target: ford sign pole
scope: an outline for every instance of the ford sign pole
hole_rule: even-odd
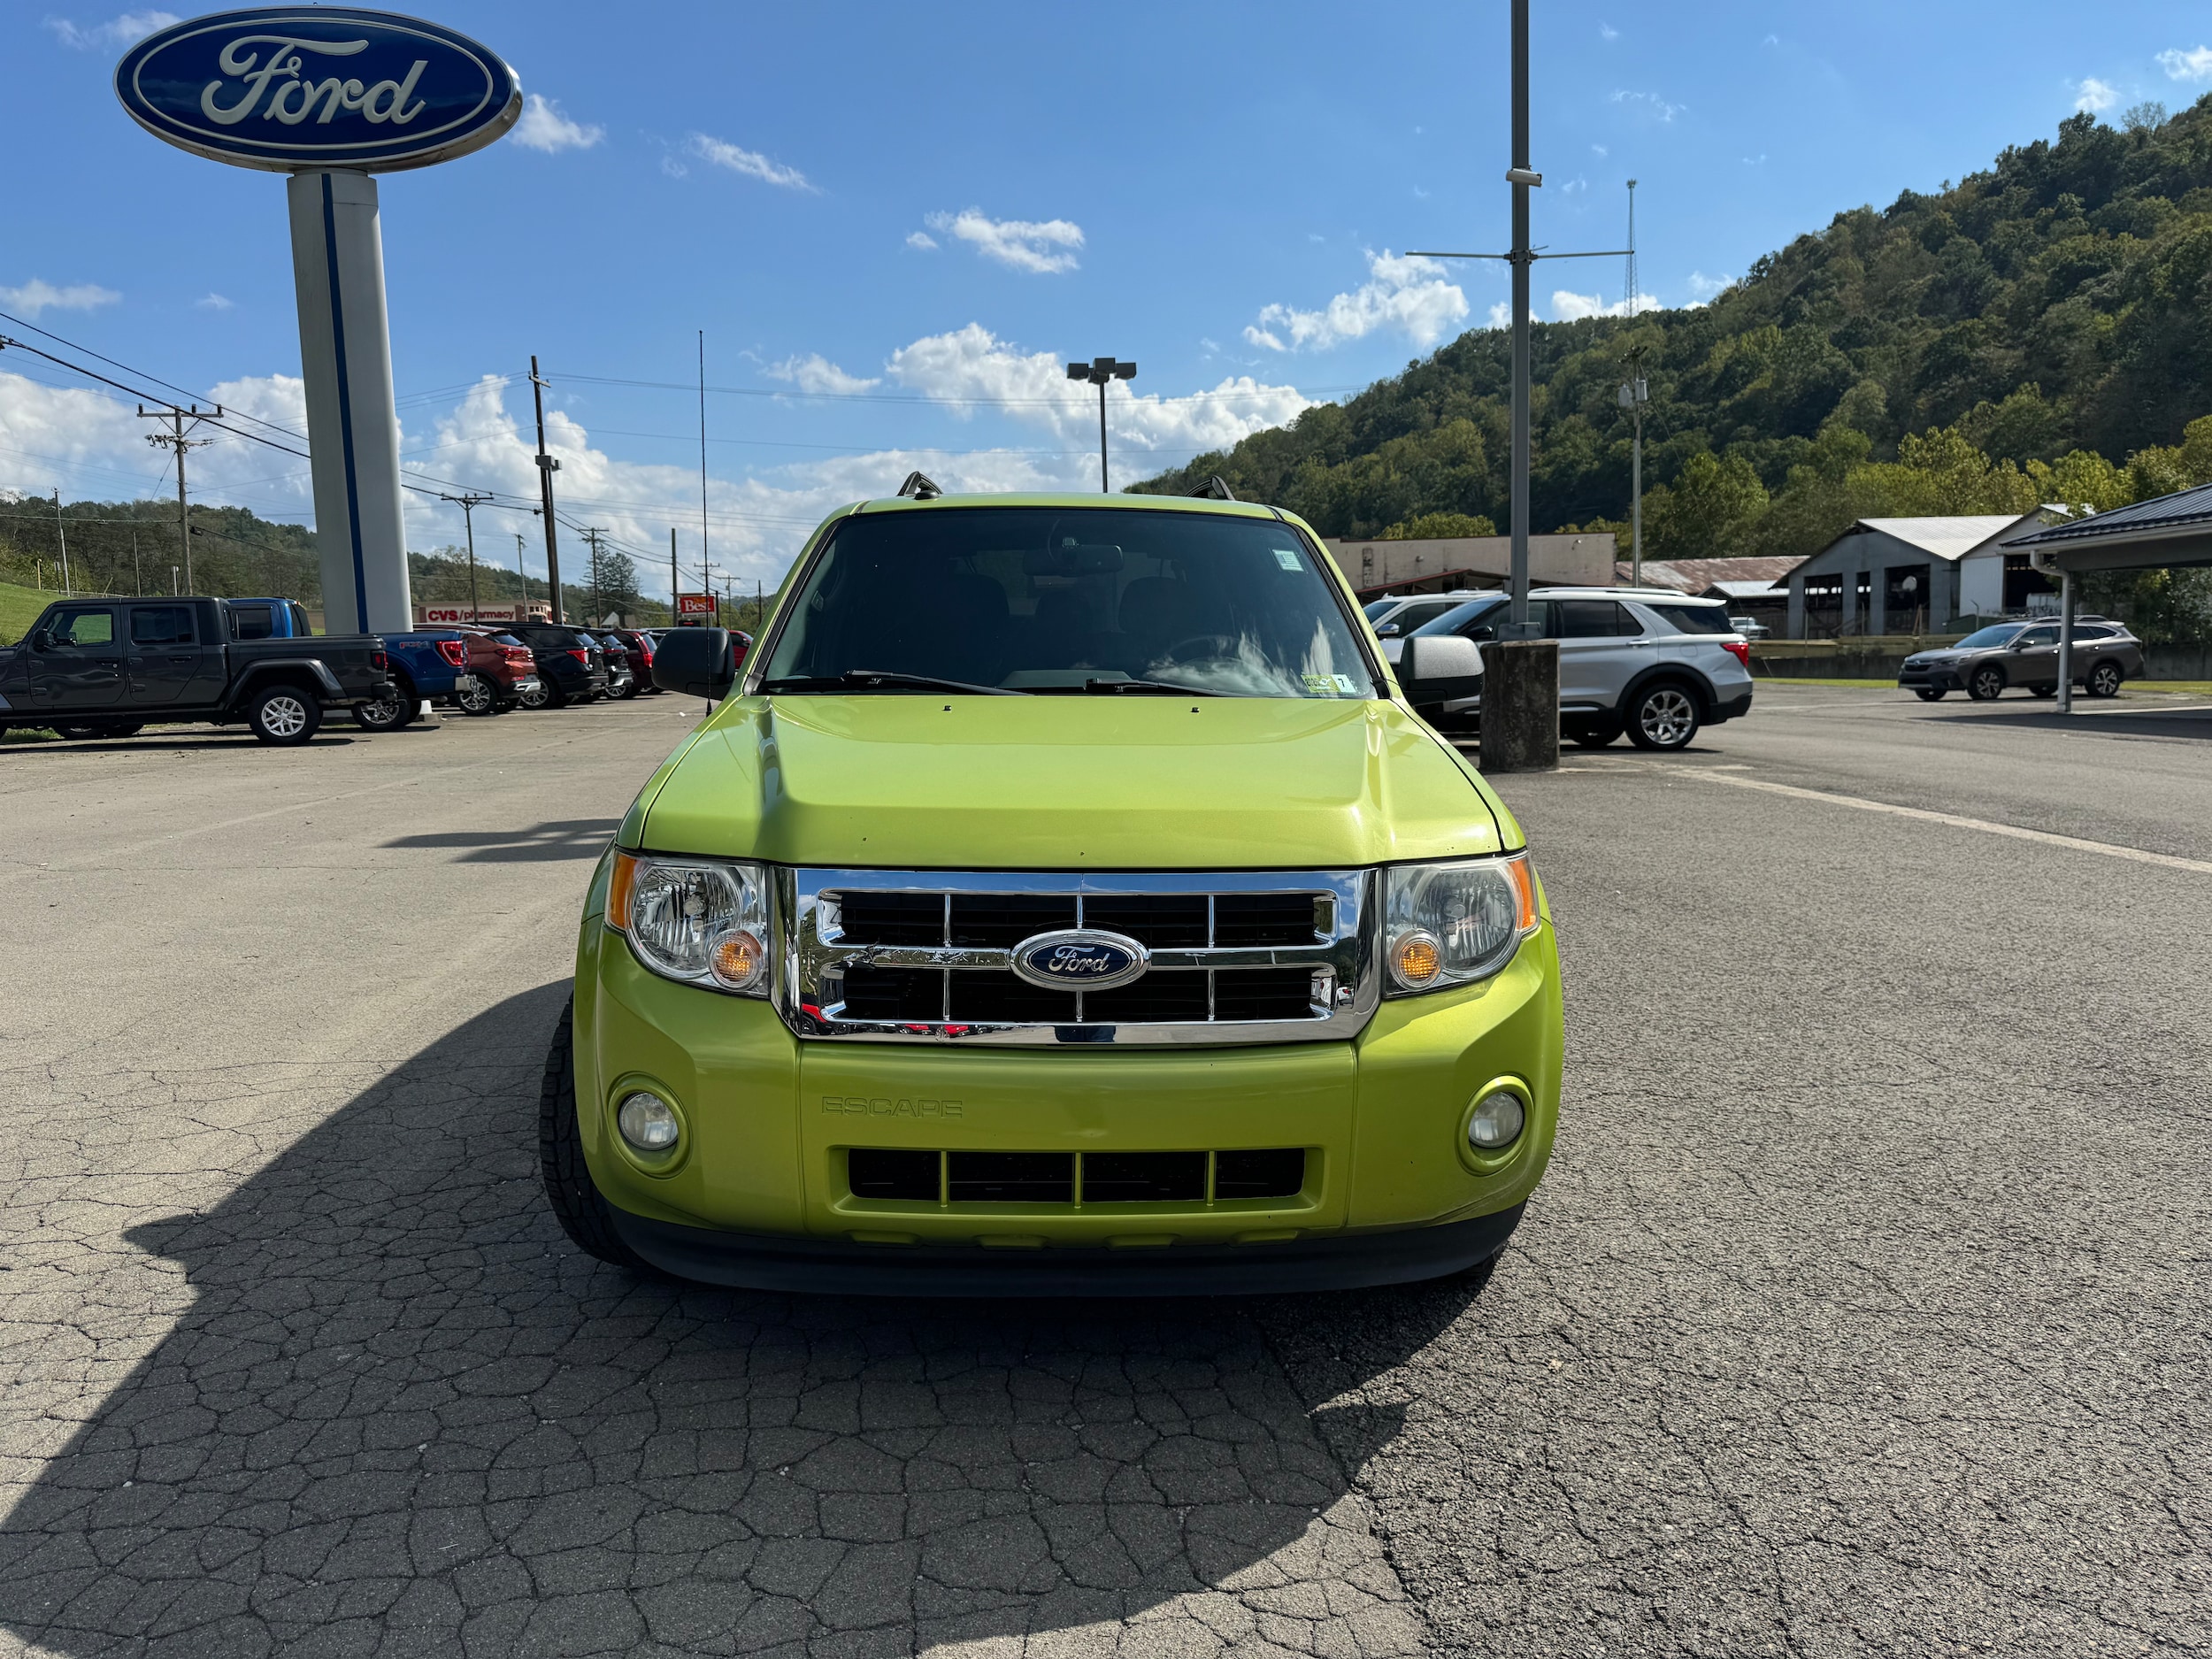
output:
[[[337,6],[267,6],[189,19],[157,31],[127,51],[116,69],[116,93],[132,119],[172,145],[231,165],[286,173],[326,627],[331,632],[406,632],[412,625],[375,173],[431,165],[492,143],[518,120],[524,102],[513,71],[488,50],[448,28],[389,13]]]

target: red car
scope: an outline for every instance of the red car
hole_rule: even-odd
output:
[[[626,628],[600,630],[600,638],[621,643],[627,654],[634,687],[629,695],[633,696],[658,691],[652,680],[653,641],[650,635],[642,631]]]
[[[467,655],[463,666],[476,678],[474,687],[457,695],[456,701],[463,712],[472,716],[501,715],[518,706],[526,693],[539,684],[534,653],[515,637],[488,629],[462,629],[462,642]]]

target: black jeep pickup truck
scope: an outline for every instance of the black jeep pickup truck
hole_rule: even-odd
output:
[[[49,727],[66,738],[114,738],[132,736],[149,723],[245,724],[262,742],[286,746],[305,743],[319,727],[325,712],[375,699],[390,688],[385,642],[373,635],[295,638],[246,637],[227,601],[211,597],[131,598],[67,598],[48,608],[17,646],[0,649],[0,727]]]

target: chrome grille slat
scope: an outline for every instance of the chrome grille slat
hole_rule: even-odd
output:
[[[785,1018],[802,1036],[849,1040],[986,1043],[1239,1044],[1348,1040],[1367,1023],[1379,998],[1372,872],[946,872],[796,869],[778,872],[782,961],[777,995]],[[1113,991],[1036,991],[1011,974],[1013,947],[1024,938],[1071,925],[1123,933],[1148,946],[1145,976]],[[940,944],[868,937],[892,929],[882,918],[913,916],[924,899],[941,901]],[[1204,1013],[1180,981],[1202,976]],[[1202,898],[1205,945],[1187,942],[1198,936]]]

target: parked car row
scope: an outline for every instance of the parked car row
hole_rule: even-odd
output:
[[[652,689],[651,664],[659,630],[585,629],[543,624],[453,627],[374,635],[314,635],[305,610],[295,601],[270,597],[63,600],[47,609],[16,647],[0,649],[0,728],[38,726],[72,739],[129,738],[150,723],[244,724],[264,742],[289,746],[309,741],[328,716],[343,713],[363,730],[382,733],[405,726],[429,703],[479,717],[634,696]],[[741,656],[750,640],[733,634]]]

